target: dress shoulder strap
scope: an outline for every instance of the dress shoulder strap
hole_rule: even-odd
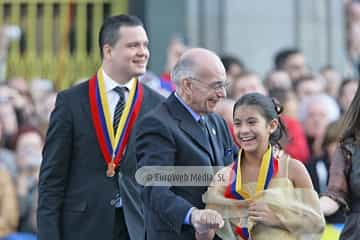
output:
[[[283,177],[288,178],[288,170],[289,162],[291,158],[291,157],[282,150],[278,149],[275,149],[274,151],[275,155],[277,158],[279,162],[278,161],[279,166],[279,170],[278,175],[279,177]]]

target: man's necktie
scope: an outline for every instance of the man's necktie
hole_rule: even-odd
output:
[[[119,96],[119,99],[116,105],[113,118],[113,124],[114,134],[116,134],[116,131],[118,127],[121,116],[125,106],[125,91],[127,90],[126,87],[120,87],[118,86],[113,89]],[[122,200],[119,193],[117,193],[115,197],[111,202],[111,205],[115,206],[115,208],[119,208],[122,207]]]
[[[198,121],[201,128],[206,137],[208,136],[208,134],[206,126],[206,121],[204,117],[202,115]]]
[[[120,119],[125,106],[125,93],[126,89],[127,88],[118,86],[113,89],[119,96],[119,99],[116,105],[114,114],[113,119],[113,125],[114,133],[115,135],[119,124]]]
[[[211,140],[210,133],[208,128],[207,121],[206,117],[201,116],[198,122],[200,122],[199,123],[204,134],[206,143],[210,152],[211,156],[214,157],[214,152]]]

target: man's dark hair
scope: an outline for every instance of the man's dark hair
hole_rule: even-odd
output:
[[[294,48],[290,48],[288,49],[284,49],[279,51],[275,56],[274,61],[275,69],[278,70],[282,70],[284,66],[285,63],[289,57],[290,56],[292,55],[301,53],[299,49]]]
[[[102,59],[103,57],[103,47],[106,43],[107,44],[113,47],[117,42],[120,37],[119,35],[119,31],[120,27],[125,26],[134,27],[139,26],[143,26],[142,22],[139,18],[135,16],[122,14],[123,15],[112,16],[105,19],[102,25],[99,33],[99,37],[98,41],[100,50],[100,55]]]
[[[221,60],[225,68],[226,72],[228,72],[231,65],[237,65],[242,69],[246,68],[245,67],[244,63],[238,58],[234,56],[226,55],[227,56],[223,56],[222,55]]]

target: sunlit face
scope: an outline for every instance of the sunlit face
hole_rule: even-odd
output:
[[[234,130],[236,138],[242,150],[246,153],[264,154],[269,144],[269,140],[271,133],[275,131],[278,126],[278,121],[276,120],[269,121],[263,116],[259,107],[250,105],[244,105],[237,107],[237,108],[234,114]]]
[[[237,75],[239,75],[242,71],[242,69],[240,65],[236,64],[231,64],[228,69],[227,73],[227,78],[230,84],[228,88],[227,89],[227,94],[230,95],[231,95],[231,88],[232,84],[234,81]]]
[[[338,91],[341,81],[341,76],[337,71],[330,69],[327,70],[322,72],[322,76],[325,78],[326,82],[326,91],[330,96],[337,97]]]
[[[217,103],[226,96],[225,88],[227,83],[225,79],[217,78],[208,79],[204,78],[200,78],[198,79],[192,79],[192,99],[191,103],[192,109],[196,112],[200,114],[206,114],[214,112]]]
[[[284,115],[291,117],[297,118],[298,110],[298,100],[296,96],[293,92],[288,92],[288,94],[286,102],[283,104],[284,108]]]
[[[208,59],[204,59],[202,63],[197,65],[195,71],[195,76],[186,80],[186,84],[188,85],[188,92],[189,100],[188,104],[193,110],[199,114],[205,114],[209,113],[214,112],[217,103],[226,96],[226,92],[225,92],[227,84],[225,69],[220,60],[213,57],[209,57]]]
[[[325,131],[326,127],[330,120],[329,119],[329,115],[326,108],[320,103],[314,103],[309,103],[308,110],[306,117],[307,116],[304,122],[304,129],[306,133],[306,135],[311,137],[318,138],[322,137]]]
[[[16,152],[17,164],[19,168],[23,168],[27,166],[40,166],[43,143],[42,139],[38,133],[34,132],[28,132],[21,135],[20,136],[17,142],[16,148]]]
[[[318,81],[314,80],[308,80],[304,81],[298,85],[296,92],[297,95],[300,100],[306,97],[307,97],[319,94],[323,92],[323,89],[321,85]]]
[[[299,53],[298,54],[294,54],[290,56],[289,56],[284,65],[284,69],[289,75],[292,80],[296,79],[305,74],[307,70],[306,69],[305,58],[303,54]]]
[[[150,55],[148,47],[148,38],[146,32],[142,26],[124,26],[119,28],[119,38],[116,44],[112,47],[106,44],[104,47],[104,58],[111,63],[112,72],[116,72],[125,77],[129,79],[133,77],[141,75],[145,73],[148,61]]]
[[[15,109],[14,108],[10,102],[6,102],[1,104],[0,105],[0,120],[3,126],[3,132],[8,135],[15,134],[18,129],[18,125],[16,117]]]
[[[339,101],[341,108],[345,111],[348,109],[352,101],[355,96],[356,91],[358,87],[358,82],[356,81],[352,81],[350,82],[344,86],[341,97],[340,95],[339,97]]]
[[[276,71],[278,72],[271,73],[268,78],[268,82],[267,82],[269,89],[279,88],[284,89],[290,89],[292,85],[291,81],[288,74],[284,71]]]
[[[264,87],[261,82],[260,77],[255,74],[251,74],[246,76],[241,77],[241,79],[237,79],[233,84],[231,90],[233,99],[237,100],[245,94],[257,92],[257,93],[266,94],[266,91]]]

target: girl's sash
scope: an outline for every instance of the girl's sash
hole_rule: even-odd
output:
[[[270,182],[273,176],[274,178],[278,171],[278,159],[274,157],[274,154],[270,145],[263,157],[258,176],[256,188],[256,193],[260,192],[268,188]],[[242,189],[241,166],[241,150],[239,153],[238,159],[234,161],[232,169],[230,176],[230,180],[228,185],[226,188],[224,195],[225,197],[234,199],[243,200],[249,200],[251,197],[249,193]],[[244,239],[248,240],[250,236],[249,232],[247,227],[236,227],[234,231]]]

